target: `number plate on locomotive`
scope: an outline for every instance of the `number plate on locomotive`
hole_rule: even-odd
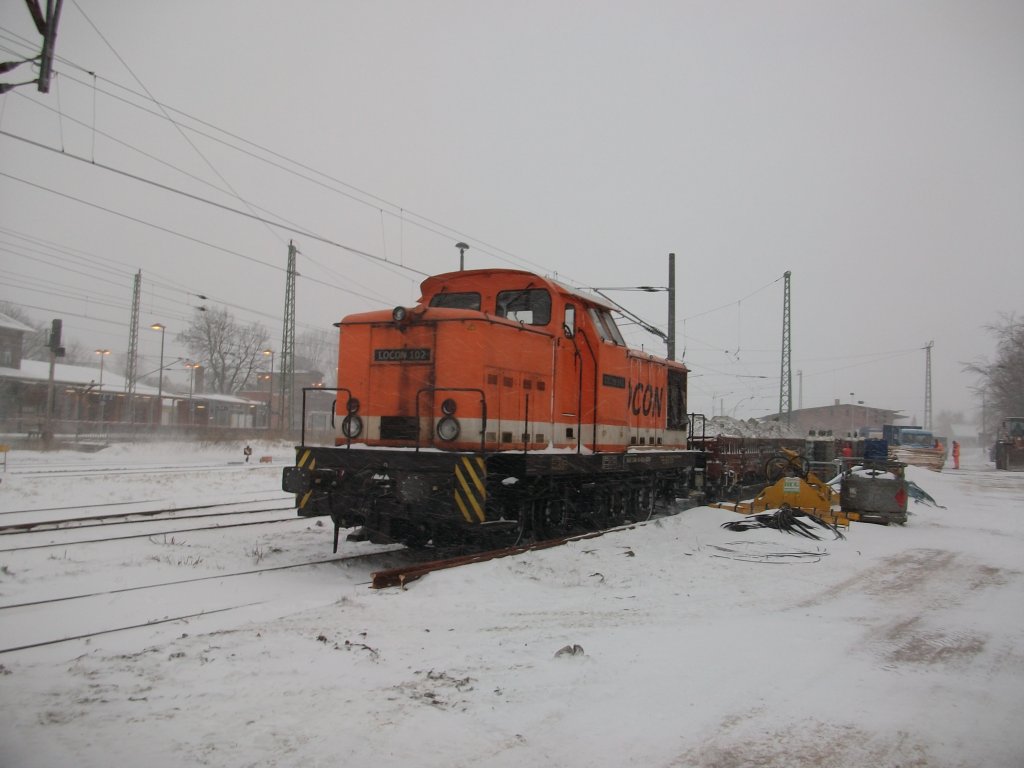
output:
[[[419,363],[431,361],[431,350],[428,348],[399,348],[397,349],[377,349],[373,350],[373,358],[374,362],[394,362],[398,363],[407,362],[414,362]]]

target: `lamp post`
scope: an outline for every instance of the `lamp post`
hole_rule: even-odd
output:
[[[111,353],[111,350],[107,349],[96,349],[95,353],[100,356],[100,375],[99,379],[100,407],[100,422],[104,421],[104,409],[105,404],[104,397],[102,393],[103,381],[104,365],[105,357]]]
[[[268,430],[272,429],[272,415],[273,393],[274,354],[273,350],[268,348],[262,351],[262,355],[271,357],[270,358],[269,390],[267,404],[268,411],[267,416],[268,421],[267,426]]]
[[[103,384],[104,362],[104,358],[110,354],[111,354],[111,350],[107,349],[96,349],[95,353],[100,356],[100,366],[99,389],[101,392]]]
[[[189,422],[189,427],[194,426],[193,390],[194,384],[194,372],[196,368],[200,367],[199,363],[186,362],[185,365],[190,371],[189,392],[188,400]]]
[[[151,329],[160,331],[161,335],[161,345],[158,392],[157,425],[159,426],[162,421],[162,377],[164,366],[164,347],[166,326],[160,323],[155,323],[150,326]]]
[[[454,246],[460,251],[460,264],[459,271],[464,271],[464,252],[470,248],[470,246],[463,242],[459,242]]]

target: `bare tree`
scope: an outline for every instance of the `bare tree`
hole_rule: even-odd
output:
[[[306,331],[296,336],[296,369],[315,371],[324,374],[325,382],[328,386],[333,386],[337,371],[338,340],[337,331]]]
[[[999,321],[984,327],[996,337],[996,357],[994,362],[980,360],[965,366],[965,370],[978,376],[979,384],[973,389],[985,398],[989,424],[983,425],[985,431],[1004,417],[1024,415],[1024,321],[1018,319],[1012,314],[1001,315]]]
[[[77,340],[72,339],[64,342],[65,352],[63,362],[70,365],[89,366],[98,367],[98,361],[94,351],[85,347]]]
[[[50,354],[48,346],[50,330],[50,324],[36,322],[20,306],[7,302],[0,302],[0,312],[33,328],[33,332],[24,334],[22,341],[22,358],[32,360],[49,360]],[[65,350],[65,356],[59,361],[66,364],[87,366],[93,364],[92,353],[88,350],[78,341],[65,336],[61,343]]]
[[[185,345],[194,358],[205,365],[207,371],[205,381],[207,390],[223,394],[233,394],[248,387],[261,358],[261,350],[266,346],[269,336],[267,329],[262,324],[240,325],[226,309],[213,309],[205,311],[197,311],[189,327],[175,337]]]

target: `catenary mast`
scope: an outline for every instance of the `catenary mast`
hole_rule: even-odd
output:
[[[778,411],[780,420],[784,419],[787,424],[791,423],[792,401],[791,337],[791,272],[787,270],[784,274],[784,290],[780,386],[779,407]]]
[[[280,410],[281,428],[287,430],[293,428],[294,381],[295,367],[295,303],[296,259],[297,249],[292,241],[289,240],[283,328],[282,337],[280,397],[281,406]]]

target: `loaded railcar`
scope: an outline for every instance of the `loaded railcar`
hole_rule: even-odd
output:
[[[802,438],[727,436],[715,435],[711,436],[694,436],[690,445],[706,453],[705,494],[708,499],[720,499],[735,498],[754,489],[760,489],[766,482],[766,465],[783,450],[793,451],[802,456],[807,452],[807,441]]]
[[[425,279],[417,306],[350,315],[340,322],[337,416],[340,428],[334,446],[297,446],[296,466],[284,470],[283,489],[295,493],[300,516],[331,515],[335,528],[360,527],[372,538],[417,544],[492,533],[504,538],[541,537],[648,516],[657,499],[684,496],[701,484],[704,454],[688,449],[689,423],[686,413],[687,367],[626,346],[607,303],[541,276],[520,270],[487,269],[448,273]]]

